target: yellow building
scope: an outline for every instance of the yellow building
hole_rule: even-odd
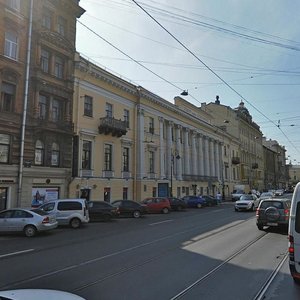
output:
[[[132,199],[138,201],[150,196],[162,196],[171,195],[179,197],[194,194],[214,194],[223,187],[225,170],[223,160],[224,140],[229,144],[229,136],[224,137],[224,132],[212,124],[212,116],[199,108],[178,97],[174,98],[174,104],[150,92],[142,87],[138,87],[106,71],[85,59],[77,55],[75,66],[75,89],[73,108],[74,137],[73,156],[73,178],[70,185],[70,197],[85,197],[91,200],[102,200],[110,202],[117,199]]]

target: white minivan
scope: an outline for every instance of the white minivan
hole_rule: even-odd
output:
[[[300,284],[300,182],[295,187],[292,199],[291,206],[289,221],[289,232],[288,230],[289,238],[289,265],[291,274],[293,278],[296,283]]]
[[[89,213],[86,199],[59,199],[57,200],[51,200],[40,206],[37,208],[52,214],[54,214],[59,225],[68,225],[74,228],[79,228],[82,223],[89,223]]]

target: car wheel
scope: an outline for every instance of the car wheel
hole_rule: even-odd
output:
[[[71,218],[70,225],[73,229],[76,229],[80,227],[81,226],[81,222],[80,219],[76,218],[73,218],[72,220]]]
[[[202,208],[202,204],[201,203],[197,203],[197,208]]]
[[[263,230],[263,225],[257,225],[257,227],[259,230]]]
[[[137,210],[133,212],[133,217],[136,218],[140,218],[141,216],[141,215],[140,211]]]
[[[168,214],[169,213],[169,209],[166,207],[162,209],[162,213],[164,214]]]
[[[300,279],[298,278],[293,277],[294,283],[297,283],[295,284],[300,285]]]
[[[24,233],[26,237],[32,237],[36,235],[37,230],[35,226],[31,225],[27,225],[24,229]]]

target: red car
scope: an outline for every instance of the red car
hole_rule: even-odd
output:
[[[149,214],[150,213],[161,213],[168,214],[171,209],[170,203],[168,199],[169,198],[157,197],[152,197],[150,198],[146,198],[143,202],[143,204],[147,205]]]

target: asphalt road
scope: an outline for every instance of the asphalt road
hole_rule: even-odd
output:
[[[59,228],[50,233],[40,235],[34,238],[26,238],[20,235],[8,236],[0,236],[0,290],[22,288],[46,288],[68,291],[79,295],[89,300],[112,299],[157,299],[243,299],[300,299],[300,287],[294,284],[288,269],[287,248],[287,234],[278,230],[259,231],[255,226],[255,212],[234,212],[233,203],[225,203],[217,207],[198,209],[190,209],[184,212],[173,212],[167,215],[149,215],[140,219],[123,218],[107,223],[92,223],[77,230],[66,228]]]

